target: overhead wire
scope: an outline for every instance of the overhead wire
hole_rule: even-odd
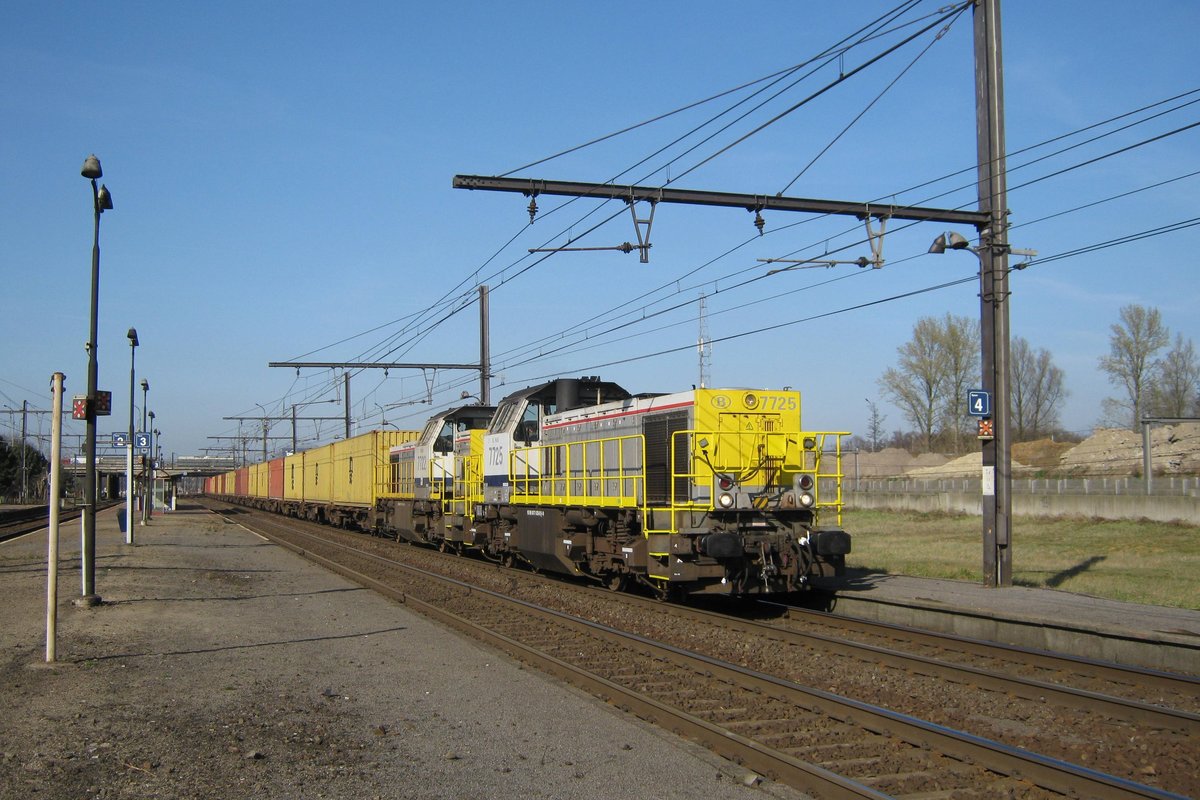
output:
[[[677,283],[679,278],[677,278],[663,285],[657,289],[650,291],[650,293],[644,293],[637,299],[644,299],[644,297],[654,294],[659,291],[667,285],[671,285],[671,283]],[[936,36],[934,38],[930,43],[923,51],[922,55],[927,52],[932,43],[935,43],[938,39],[942,37],[946,28],[945,29],[943,25],[943,28],[942,32]],[[952,14],[946,14],[946,16],[942,16],[941,18],[937,20],[937,23],[945,23],[948,17],[952,16]],[[856,69],[850,73],[845,73],[838,81],[843,80],[855,72],[859,71],[857,67]],[[926,28],[917,32],[929,32],[927,31],[933,28],[936,28],[937,24],[935,23],[934,25],[926,26]],[[956,12],[962,13],[960,12],[970,4],[965,4],[956,8]],[[601,317],[607,313],[606,311],[605,314],[601,314],[597,317],[593,317],[592,319],[585,321],[594,321],[596,318]],[[690,272],[681,277],[687,277],[693,273],[698,270],[693,270]],[[754,239],[750,239],[743,242],[743,246],[751,241],[754,241]],[[818,96],[822,92],[816,92],[812,97]],[[893,52],[894,48],[888,50],[888,53]],[[793,106],[793,109],[799,107],[798,103],[797,106]],[[708,264],[712,264],[712,261],[708,261]],[[673,180],[677,180],[679,179],[675,179],[667,182],[673,182]],[[910,37],[910,40],[905,41],[911,41],[913,37]],[[757,130],[762,130],[762,126]],[[829,84],[829,86],[836,85],[834,84]],[[807,101],[802,101],[801,105],[802,104]],[[577,324],[575,327],[581,326]],[[906,67],[905,70],[906,72],[908,67]],[[859,30],[865,30],[864,28]],[[918,55],[918,60],[920,57]],[[896,82],[893,82],[893,86],[894,84]],[[732,249],[737,249],[736,247]],[[727,252],[732,252],[731,250]],[[700,269],[700,267],[697,268]],[[778,119],[780,118],[775,118]]]
[[[953,20],[950,21],[893,79],[884,89],[880,92],[835,136],[778,192],[776,196],[783,196],[796,182],[873,108],[883,97],[887,95],[906,74],[916,65],[949,30]]]
[[[713,338],[709,341],[715,344],[775,331],[796,325],[819,320],[969,283],[976,282],[980,279],[979,272],[966,277],[944,282],[897,294],[787,321]],[[1053,255],[1028,261],[1008,268],[1009,273],[1034,266],[1074,257],[1117,246],[1200,226],[1200,216],[1167,225],[1112,239]],[[573,371],[584,371],[620,365],[688,350],[695,348],[695,342],[687,344],[601,363],[595,363],[577,367]],[[529,378],[535,380],[556,377],[558,373],[549,373]]]
[[[1055,256],[1024,262],[1019,268],[1083,254],[1097,250],[1191,227],[1195,224],[1195,219],[1173,225],[1151,230],[1090,246]],[[614,340],[606,340],[596,341],[596,337],[588,336],[585,343],[577,343],[559,346],[548,350],[539,351],[537,355],[513,362],[510,366],[520,366],[535,362],[548,356],[581,351],[611,344]],[[693,304],[695,300],[689,299],[671,307],[650,313],[644,313],[642,317],[626,323],[614,325],[597,336],[614,333],[631,325],[648,320],[665,313]],[[776,297],[789,295],[813,287],[801,287],[800,289],[767,298],[759,299],[716,312],[713,316],[743,309]],[[683,324],[691,324],[690,319],[687,323],[681,322],[620,338],[615,341],[623,341],[642,335],[660,332],[668,327],[676,327]],[[1174,182],[1178,178],[1158,183],[1135,191],[1141,191]],[[731,288],[753,282],[766,276],[759,276],[748,281],[735,285]],[[693,342],[669,353],[694,347]],[[912,256],[906,259],[894,260],[893,265],[918,256]],[[844,277],[869,274],[861,272],[856,272]],[[1117,196],[1127,196],[1133,192],[1126,192]],[[580,369],[591,369],[598,365],[592,365]],[[1075,210],[1079,210],[1094,204],[1088,204]],[[1192,175],[1200,173],[1188,173]]]
[[[512,280],[531,269],[538,264],[542,263],[545,261],[545,257],[540,259],[532,259],[533,263],[530,264],[526,266],[522,269],[515,275],[513,275],[504,280],[504,282],[507,282],[508,280]],[[465,303],[467,304],[461,304],[456,308],[455,308],[450,312],[448,314],[444,314],[438,321],[438,322],[431,326],[430,330],[443,322],[451,316],[453,316],[453,314],[458,313],[470,303]],[[497,255],[501,252],[507,247],[511,245],[512,243],[520,234],[518,233],[517,235],[513,235],[515,236],[507,242],[506,242],[504,246],[497,250],[488,260],[485,264],[490,263],[495,259]],[[573,148],[569,151],[564,151],[564,153],[556,154],[556,156],[552,156],[542,160],[526,166],[532,166],[536,164],[544,163],[546,161],[558,156],[559,155],[565,154],[565,152],[572,152],[577,149],[579,149],[586,145],[586,142],[585,145],[582,145],[576,148]],[[672,284],[677,284],[679,280],[679,278],[677,278],[663,285],[665,286],[669,286]],[[603,139],[610,138],[616,135],[621,132],[617,132],[615,133],[610,135],[594,141],[602,141]],[[684,173],[685,174],[693,170],[701,165],[706,162],[701,162],[701,164],[694,165],[691,169]],[[1047,175],[1049,176],[1044,176],[1041,178],[1036,179],[1034,182],[1038,181],[1043,180],[1049,177],[1051,177],[1054,175]],[[1163,137],[1159,136],[1161,137],[1156,137],[1153,139],[1148,140],[1142,144],[1146,143],[1160,139]],[[472,276],[477,277],[478,277],[479,273],[479,269],[477,269],[473,274],[472,272]],[[624,211],[624,209],[621,210],[608,219],[611,219],[618,215]],[[459,287],[455,287],[456,289],[464,285],[466,279],[463,280],[465,281],[461,282],[460,281]],[[706,161],[710,160],[718,155],[719,155],[719,153],[717,154],[713,154],[715,155],[709,157]],[[730,253],[739,248],[734,247],[736,248],[732,248],[726,253]],[[661,118],[672,115],[669,113],[665,115],[660,115],[660,119]],[[537,359],[530,359],[526,362],[521,362],[524,363],[529,363]],[[725,341],[725,336],[721,339],[713,340],[715,341]],[[651,293],[644,293],[641,297],[645,297],[649,295]],[[680,349],[685,349],[695,346],[693,345],[689,345],[686,347]],[[897,296],[899,297],[907,296],[911,293],[907,293],[904,295]],[[523,226],[522,231],[526,230],[528,226]],[[1065,171],[1068,171],[1066,170],[1062,170],[1064,171],[1059,171],[1059,173],[1053,173],[1056,174],[1060,174]],[[676,306],[673,308],[677,308],[687,304],[680,304],[680,306]],[[452,291],[447,293],[447,297],[451,295],[453,290]],[[677,177],[673,180],[678,180],[679,177],[682,177],[682,175],[679,176],[675,176]],[[780,73],[774,73],[777,75],[787,71],[780,71]],[[718,95],[713,97],[718,97],[728,93],[722,93],[722,95]],[[793,321],[793,323],[785,323],[788,324],[796,324],[797,321]],[[653,291],[659,291],[664,287],[659,287],[659,289]],[[616,329],[619,329],[627,326],[623,325]],[[1183,130],[1186,130],[1187,128],[1185,128],[1175,132],[1179,132]],[[734,142],[734,144],[729,146],[731,147],[737,144],[737,142]],[[695,104],[688,106],[690,109],[690,107],[694,107]],[[766,331],[764,330],[769,330],[772,328],[767,328],[762,330]],[[693,273],[686,273],[689,275],[694,273],[695,271],[691,272]],[[651,315],[654,316],[658,316],[657,312],[656,314]],[[611,362],[614,363],[624,363],[622,362]],[[638,126],[633,126],[629,129],[632,129],[632,127],[640,127]],[[523,169],[526,167],[520,167],[522,168],[517,168],[519,169]],[[745,333],[747,334],[741,334],[744,335],[749,335],[749,333]],[[1127,148],[1123,148],[1122,151],[1126,149],[1129,149]],[[1022,186],[1027,185],[1029,184],[1022,184]],[[673,351],[664,351],[667,352],[675,352]],[[1188,128],[1193,127],[1194,126],[1188,126]],[[753,239],[751,239],[747,241],[753,241]],[[602,331],[600,335],[604,335]],[[371,330],[378,330],[378,328],[374,329]],[[466,295],[460,295],[460,297],[464,296]],[[745,84],[748,85],[754,85],[752,84]],[[705,262],[708,263],[712,263],[711,261],[709,262]],[[1166,135],[1170,135],[1168,134],[1164,134],[1164,136]],[[642,162],[638,162],[640,163],[644,163],[644,161]],[[805,167],[806,170],[809,167]],[[504,268],[508,270],[508,267]],[[619,309],[622,306],[618,306]],[[411,316],[416,316],[414,315],[408,315]],[[960,14],[961,12],[961,7],[960,9]],[[730,90],[731,92],[735,90]],[[1076,165],[1079,166],[1083,166],[1081,165]],[[921,184],[924,185],[928,185],[926,184]],[[647,357],[651,357],[649,356],[644,356]],[[758,82],[754,82],[752,83],[756,83]],[[1086,163],[1090,163],[1092,162],[1088,162]],[[934,287],[932,288],[936,288],[938,287]],[[682,277],[686,277],[686,274],[685,276]],[[428,335],[428,333],[425,334]],[[1134,112],[1129,112],[1132,113]],[[743,140],[738,140],[741,141]],[[1097,160],[1099,159],[1094,159]],[[970,169],[972,168],[967,168]],[[789,186],[791,185],[790,183]],[[1097,201],[1100,202],[1102,201]],[[1065,213],[1067,212],[1062,212]],[[574,237],[577,238],[579,237]],[[384,326],[379,326],[382,327]],[[355,337],[350,337],[353,338]],[[587,367],[590,368],[592,367]],[[586,369],[588,368],[583,368]]]
[[[464,301],[459,302],[456,307],[451,307],[449,311],[425,326],[425,331],[423,335],[419,333],[412,335],[406,340],[388,350],[383,350],[383,346],[377,346],[367,351],[367,354],[377,354],[381,353],[385,356],[398,351],[404,348],[410,348],[428,336],[430,331],[436,328],[470,304]],[[860,44],[864,41],[877,35],[880,35],[880,31],[883,26],[899,16],[900,14],[914,6],[915,2],[909,0],[866,26],[862,28],[855,34],[844,38],[838,45],[843,45],[857,34],[867,31],[870,31],[870,36],[864,37],[856,44]],[[413,325],[424,317],[424,313],[415,316],[405,328],[390,337],[384,342],[398,342],[402,336],[411,331]],[[508,276],[501,281],[501,285],[518,277],[544,261],[546,259],[539,259],[534,261],[513,275]],[[794,72],[800,67],[794,67],[787,70],[778,71],[775,75],[786,75]],[[653,157],[653,154],[637,163],[643,163]],[[620,214],[620,211],[608,218],[611,219]],[[834,51],[837,46],[834,48],[829,48],[826,52]],[[453,292],[448,292],[443,299],[449,296]],[[459,286],[463,286],[463,281],[460,281]],[[814,59],[810,59],[807,63],[811,63]],[[663,152],[663,149],[661,149],[655,152]],[[478,270],[473,274],[478,276]],[[628,169],[636,168],[636,163],[634,166]],[[593,226],[593,230],[598,226]],[[382,357],[378,355],[375,357]]]
[[[759,84],[788,76],[811,64],[815,60],[837,52],[846,42],[870,29],[879,27],[917,5],[921,0],[907,0],[818,54],[797,64],[719,92],[703,99],[691,102],[672,110],[592,139],[501,173],[499,177],[505,177],[529,168],[537,166],[672,117]]]
[[[605,330],[600,332],[599,336],[614,331],[659,315],[661,313],[667,311],[676,309],[680,307],[692,304],[697,301],[693,299],[690,299],[675,306],[670,307],[661,311],[650,311],[648,307],[644,306],[640,309],[641,315],[635,319],[622,323],[614,322],[612,326]],[[1101,158],[1127,151],[1135,146],[1130,146],[1114,151],[1110,154],[1086,161],[1074,166],[1063,169],[1053,174],[1062,174],[1079,166],[1085,166],[1090,163],[1093,163]],[[694,285],[693,286],[683,287],[677,287],[675,294],[677,295],[699,287]],[[522,351],[519,349],[515,351],[506,351],[505,353],[499,354],[502,357],[506,355],[511,356],[519,355]],[[532,347],[525,348],[526,350],[544,346],[545,342],[545,338],[541,341],[533,343]],[[857,241],[851,245],[847,245],[843,247],[833,251],[833,253],[843,250],[855,244],[862,244],[864,241]],[[564,345],[555,348],[549,351],[551,353],[560,352],[568,346]],[[1138,144],[1145,144],[1163,138],[1162,135],[1158,137],[1154,137]],[[1155,186],[1161,186],[1181,178],[1176,178],[1168,181],[1164,181],[1153,185]],[[740,272],[732,273],[735,275],[741,274],[754,268],[755,267],[749,267]],[[734,284],[727,288],[735,288],[751,281]],[[1176,131],[1177,132],[1184,131],[1193,126],[1187,126]],[[585,338],[589,339],[593,338],[593,334],[585,334]],[[1126,196],[1133,193],[1131,191],[1117,196]],[[1016,190],[1027,184],[1022,184],[1013,188]],[[737,248],[733,248],[725,252],[727,254]],[[1151,187],[1142,187],[1144,188],[1136,191],[1142,191]],[[1081,208],[1085,208],[1090,206],[1091,204],[1078,207]],[[633,311],[627,313],[631,314],[637,313],[636,309]],[[544,350],[540,351],[543,355],[547,354]],[[908,223],[910,224],[904,227],[908,227],[916,223]],[[1041,180],[1040,178],[1031,182],[1037,182]],[[749,239],[748,241],[753,241],[753,239]],[[1180,176],[1184,178],[1188,176]],[[707,280],[705,284],[709,283]]]
[[[826,53],[834,51],[836,47],[843,45],[856,35],[861,33],[864,31],[869,31],[870,35],[861,39],[855,44],[860,44],[864,41],[866,41],[875,36],[880,35],[880,30],[883,26],[897,17],[902,13],[913,7],[916,3],[912,0],[908,0],[907,2],[901,4],[891,11],[881,16],[871,23],[859,29],[856,33],[846,37],[833,48],[827,48]],[[809,59],[808,61],[803,63],[800,65],[784,70],[779,71],[771,76],[766,76],[769,78],[781,75],[791,74],[805,64],[810,63],[815,59]],[[515,277],[528,271],[533,266],[537,266],[535,265],[542,262],[539,260],[521,270],[515,275],[502,280],[502,284],[507,282]],[[462,308],[455,309],[453,313],[446,315],[432,323],[431,327],[436,327]],[[766,78],[743,85],[746,86],[752,85],[766,79]],[[725,92],[713,97],[723,96],[729,94],[729,92]],[[600,141],[607,138],[617,134],[612,134],[605,137],[601,137]],[[649,158],[654,156],[652,155],[637,163],[643,163]],[[627,168],[626,172],[633,168],[636,168],[637,164],[633,167]],[[543,159],[543,160],[535,163],[543,163],[544,161],[550,159]],[[697,104],[690,104],[689,107],[693,107]],[[619,215],[619,211],[618,214],[614,214],[613,217]],[[581,148],[572,148],[572,150],[579,149]],[[966,3],[961,7],[966,7]],[[631,127],[641,127],[639,125]],[[660,150],[656,152],[662,152],[662,148]],[[669,114],[662,116],[671,116]],[[719,118],[719,116],[713,119]],[[462,284],[460,281],[460,287]]]
[[[1097,250],[1141,240],[1150,237],[1178,231],[1200,224],[1200,218],[1198,218],[1130,235],[1084,247],[1071,251],[1026,262],[1013,269],[1022,269],[1033,265],[1046,263],[1088,253]],[[778,327],[792,325],[823,318],[832,314],[843,313],[882,303],[909,297],[929,291],[933,291],[978,279],[977,274],[970,277],[901,294],[864,304],[859,304],[823,314],[791,321],[774,326],[770,326],[714,339],[713,342],[720,342],[774,330]],[[579,367],[575,371],[594,369],[645,359],[690,349],[694,347],[694,343],[690,343],[678,347],[630,357],[630,358]],[[564,350],[572,352],[565,347],[560,347],[550,353],[543,353],[511,365],[517,367],[533,363],[553,353],[560,353]],[[1134,191],[1142,191],[1171,183],[1172,182],[1198,173],[1188,173],[1190,174],[1151,185]],[[754,300],[736,307],[717,312],[719,314],[739,310],[764,301]],[[576,351],[591,349],[602,344],[589,343],[586,347],[578,347]],[[526,380],[537,380],[550,376],[544,375],[531,376]],[[803,287],[784,294],[788,294],[805,290],[810,287]],[[680,304],[674,308],[683,307],[695,301],[689,301]],[[847,277],[870,273],[850,273]],[[1126,196],[1134,192],[1127,192],[1113,197]],[[892,262],[893,264],[916,257],[911,257]],[[1074,210],[1079,210],[1094,204],[1087,204]],[[610,330],[610,332],[627,326],[622,325]],[[675,323],[667,327],[677,326],[685,323]],[[627,336],[622,339],[637,338],[633,336]],[[656,332],[666,328],[659,328],[651,332]],[[650,317],[658,315],[653,313]]]

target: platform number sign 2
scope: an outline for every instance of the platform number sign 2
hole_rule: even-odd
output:
[[[968,413],[973,416],[982,417],[987,417],[991,415],[991,398],[989,392],[982,390],[970,390],[968,394],[967,402],[968,406]]]

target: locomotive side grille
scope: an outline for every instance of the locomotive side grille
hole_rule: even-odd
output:
[[[647,418],[644,426],[646,457],[645,477],[647,502],[651,504],[667,504],[672,501],[671,492],[672,469],[671,458],[671,441],[675,432],[688,429],[688,414],[685,410]],[[687,447],[679,446],[676,450],[674,458],[674,474],[686,475],[689,470]],[[681,501],[689,498],[687,477],[675,477],[674,482],[674,500]]]

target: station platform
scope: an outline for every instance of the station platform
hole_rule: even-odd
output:
[[[46,665],[46,531],[1,543],[0,666],[0,799],[126,797],[231,800],[238,798],[550,798],[596,800],[645,795],[678,800],[708,797],[795,800],[802,794],[749,774],[744,769],[445,629],[391,600],[363,589],[208,511],[182,502],[176,512],[156,514],[148,526],[135,526],[133,546],[119,533],[115,508],[97,514],[95,587],[103,602],[93,607],[72,603],[81,594],[79,522],[61,526],[57,661]]]
[[[1200,611],[1127,603],[1049,589],[1014,586],[993,589],[978,583],[875,574],[854,575],[838,593],[832,611],[837,615],[918,627],[993,642],[997,642],[1181,674],[1200,675]]]

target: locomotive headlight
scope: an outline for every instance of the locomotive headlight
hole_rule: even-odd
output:
[[[812,476],[808,474],[804,474],[799,477],[798,482],[798,487],[803,491],[811,491],[814,485],[814,480]]]
[[[728,492],[734,485],[733,479],[727,475],[718,475],[718,487],[724,492]]]
[[[759,401],[758,397],[753,393],[747,392],[743,395],[742,399],[744,407],[751,410],[757,408]]]
[[[733,507],[734,503],[734,499],[733,495],[727,492],[724,492],[718,496],[718,505],[723,509],[729,509]]]
[[[798,498],[798,502],[802,508],[811,508],[816,500],[810,492],[802,492]]]

